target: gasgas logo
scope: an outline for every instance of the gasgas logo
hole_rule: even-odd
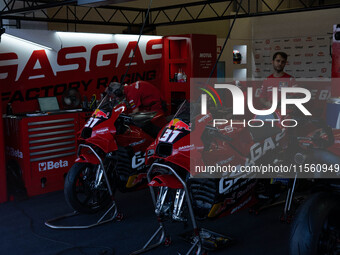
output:
[[[69,162],[65,160],[60,160],[56,162],[56,161],[41,162],[38,164],[39,172],[50,170],[66,167],[70,164],[67,163]]]
[[[248,120],[245,119],[236,121],[223,119],[213,119],[213,126],[229,124],[230,126],[243,124],[243,126],[256,127],[261,127],[264,125],[264,121],[270,122],[273,127],[275,126],[275,122],[280,122],[281,126],[286,127],[295,127],[299,123],[294,119],[283,119],[283,120],[272,118],[276,116],[275,111],[277,110],[279,93],[278,88],[274,87],[272,89],[272,104],[270,108],[264,110],[254,109],[253,88],[248,86],[247,91],[247,101],[248,111],[260,118]],[[215,104],[216,108],[219,101],[222,107],[222,102],[216,90],[214,89],[226,89],[230,91],[233,99],[233,115],[239,116],[241,115],[245,115],[245,98],[242,90],[235,85],[225,84],[215,84],[213,89],[210,85],[207,86],[212,92],[205,89],[202,89],[205,93],[201,95],[201,115],[207,115],[207,96],[208,94]],[[307,110],[303,104],[307,103],[311,98],[311,92],[305,88],[293,87],[281,87],[281,115],[287,115],[287,105],[294,105],[306,116],[311,116],[312,114]],[[294,98],[287,98],[292,94],[304,95],[304,97]],[[215,99],[216,96],[218,100]]]
[[[131,52],[135,50],[134,64],[142,64],[156,59],[160,59],[162,55],[162,38],[147,41],[145,48],[137,45],[137,40],[129,41],[127,45],[117,42],[113,43],[99,44],[92,46],[92,48],[86,48],[85,46],[63,47],[52,57],[57,59],[51,62],[51,58],[46,50],[33,50],[28,59],[20,61],[21,52],[8,52],[0,54],[0,79],[4,82],[12,82],[17,81],[22,83],[27,82],[32,79],[45,79],[50,80],[58,76],[67,74],[67,72],[84,73],[88,71],[97,72],[103,70],[103,68],[116,68],[125,67],[129,64]],[[114,50],[115,53],[108,52]]]
[[[152,80],[157,79],[156,75],[160,67],[158,64],[162,57],[162,38],[153,39],[145,38],[143,43],[139,47],[135,38],[131,36],[131,41],[117,39],[119,36],[115,39],[107,43],[99,44],[91,41],[85,42],[80,40],[78,45],[77,40],[72,43],[77,46],[63,47],[57,51],[53,50],[39,49],[20,47],[14,45],[5,50],[8,52],[0,52],[0,81],[2,89],[0,95],[2,100],[13,102],[18,101],[23,102],[35,100],[39,97],[56,96],[62,95],[69,88],[76,88],[83,92],[90,92],[107,86],[110,81],[115,81],[119,82],[125,76],[124,82],[129,83],[139,80]],[[135,53],[132,65],[138,65],[138,71],[129,73],[123,76],[122,72],[130,62],[132,52]],[[113,73],[109,70],[116,70]]]

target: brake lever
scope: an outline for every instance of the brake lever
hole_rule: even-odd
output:
[[[321,131],[316,132],[311,139],[316,145],[322,148],[328,147],[334,143],[334,137],[332,129],[330,126],[328,126],[325,120],[319,118],[303,117],[295,117],[296,120],[306,122],[310,122],[315,124],[319,127],[317,128],[321,128]],[[326,135],[327,136],[327,140],[321,138],[321,132],[324,132]],[[307,139],[306,139],[304,140],[309,140]]]
[[[229,142],[233,140],[232,138],[227,135],[220,133],[218,129],[214,127],[212,127],[206,126],[206,130],[207,129],[209,134],[215,136],[216,136],[216,137]]]

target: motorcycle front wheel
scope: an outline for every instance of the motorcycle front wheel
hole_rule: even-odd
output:
[[[321,192],[313,195],[303,204],[301,206],[298,211],[291,228],[289,254],[292,255],[333,255],[340,254],[340,245],[339,241],[340,235],[340,221],[339,217],[340,213],[340,209],[339,196],[331,193]]]
[[[68,173],[65,180],[64,191],[65,198],[69,206],[77,212],[90,214],[95,213],[107,207],[111,200],[110,195],[103,176],[101,184],[97,187],[95,187],[95,183],[96,173],[98,165],[91,164],[87,163],[75,163],[71,168]],[[114,189],[111,184],[112,192],[114,192]]]

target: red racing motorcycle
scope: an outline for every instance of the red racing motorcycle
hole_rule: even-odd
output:
[[[132,254],[139,254],[168,241],[165,232],[163,222],[167,220],[185,222],[191,220],[194,232],[189,238],[192,245],[187,254],[202,254],[207,250],[224,246],[230,239],[212,231],[198,228],[196,219],[216,218],[235,213],[256,203],[257,198],[254,192],[257,181],[254,172],[229,171],[229,174],[218,177],[211,175],[211,167],[218,165],[222,166],[235,166],[236,170],[243,166],[248,166],[273,163],[281,160],[279,156],[289,145],[286,128],[277,122],[275,124],[266,122],[261,128],[256,127],[234,126],[226,124],[212,127],[212,114],[202,115],[196,112],[201,108],[185,102],[181,106],[171,121],[163,130],[148,149],[150,155],[147,159],[147,163],[150,167],[147,175],[155,210],[160,226],[153,236],[142,249]],[[282,117],[275,111],[271,116],[264,117],[282,120]],[[151,244],[158,234],[162,234],[158,242]]]
[[[127,106],[125,102],[118,102],[111,91],[109,87],[106,95],[100,103],[81,131],[79,138],[78,157],[66,176],[64,192],[67,203],[76,211],[82,213],[94,213],[108,207],[112,204],[114,192],[117,188],[123,192],[132,191],[146,186],[146,176],[145,153],[149,153],[151,157],[152,150],[146,151],[147,147],[152,143],[161,127],[162,123],[166,123],[163,114],[159,114],[155,112],[142,113],[127,115]]]
[[[307,136],[298,138],[300,150],[296,153],[295,157],[298,162],[310,172],[314,173],[317,178],[313,179],[314,183],[311,196],[302,204],[295,215],[291,230],[289,244],[289,255],[331,255],[340,254],[340,221],[339,217],[340,213],[340,130],[334,130],[324,125],[323,127],[312,132]]]

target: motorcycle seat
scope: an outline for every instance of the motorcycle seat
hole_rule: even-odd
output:
[[[266,138],[271,137],[281,132],[281,130],[280,128],[276,126],[272,127],[271,123],[263,123],[265,124],[261,127],[248,127],[248,129],[254,142],[261,142],[265,140]]]
[[[274,125],[273,127],[271,122],[267,121],[267,119],[279,119],[279,118],[276,113],[271,113],[273,114],[265,115],[258,115],[253,119],[258,119],[263,121],[263,123],[264,123],[262,127],[254,127],[248,126],[248,129],[252,138],[254,142],[261,142],[265,140],[266,138],[271,137],[281,132],[282,131],[279,127],[275,126]]]
[[[146,133],[151,136],[151,137],[156,138],[159,131],[160,131],[160,127],[158,127],[150,121],[157,115],[157,112],[141,112],[139,113],[138,113],[131,115],[132,119],[132,123],[136,126],[140,128]]]
[[[155,112],[138,112],[140,113],[133,114],[131,115],[133,124],[139,127],[142,127],[146,125],[151,119],[155,117],[157,113]]]

